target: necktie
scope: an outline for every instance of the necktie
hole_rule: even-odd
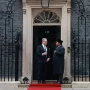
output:
[[[47,52],[47,47],[45,45],[44,48],[45,52]],[[47,59],[47,54],[46,57]]]
[[[47,52],[46,47],[45,45],[44,48],[45,52]]]

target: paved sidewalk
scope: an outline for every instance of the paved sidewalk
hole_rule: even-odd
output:
[[[0,90],[27,90],[29,88],[25,87],[19,87],[18,89],[18,84],[20,83],[0,83]],[[90,90],[90,88],[62,88],[62,90]]]
[[[10,88],[11,87],[7,88],[0,88],[0,90],[27,90],[27,88],[14,88],[16,87]],[[89,88],[62,88],[62,90],[90,90]]]
[[[90,90],[89,88],[64,88],[61,90]]]
[[[72,88],[64,88],[61,90],[72,90]]]
[[[27,88],[23,88],[13,87],[8,86],[10,87],[0,87],[0,90],[27,90]],[[64,88],[61,90],[90,90],[88,87],[88,89],[86,88],[72,88],[74,89],[70,88]]]
[[[71,90],[90,90],[90,88],[74,88]]]

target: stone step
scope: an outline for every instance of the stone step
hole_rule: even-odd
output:
[[[18,87],[21,88],[27,88],[31,85],[29,84],[19,84]],[[64,88],[72,88],[72,84],[62,84],[61,87]],[[46,84],[45,83],[45,85],[46,85]],[[48,87],[48,84],[47,85]],[[54,84],[53,83],[53,85],[54,85]]]

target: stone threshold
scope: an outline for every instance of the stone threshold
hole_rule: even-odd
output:
[[[72,84],[62,84],[62,86],[61,84],[62,88],[72,88]],[[18,87],[21,88],[28,88],[29,86],[29,84],[19,84]]]
[[[90,90],[90,82],[73,82],[70,84],[62,84],[62,88],[89,88]],[[30,85],[28,84],[18,84],[18,87],[22,88],[26,88]],[[51,81],[48,82],[51,83]],[[35,83],[37,82],[32,82]]]
[[[90,82],[73,82],[70,84],[62,84],[62,88],[89,88],[90,90]],[[4,82],[0,82],[0,84],[17,84],[19,88],[25,88],[29,87],[30,84],[20,84],[20,81],[15,82],[17,81],[8,81],[10,82],[6,81]],[[52,83],[51,84],[57,81],[50,80],[52,81],[47,81],[48,84]],[[32,84],[37,84],[37,82],[35,81],[33,81]]]
[[[62,84],[62,87],[65,88],[72,88],[72,85],[69,81],[69,84]],[[56,84],[56,80],[46,80],[47,84]],[[19,84],[18,87],[24,88],[25,86],[25,88],[29,87],[29,84]],[[33,84],[37,84],[37,80],[33,80],[32,83]]]
[[[72,82],[72,88],[89,88],[90,90],[90,82]]]

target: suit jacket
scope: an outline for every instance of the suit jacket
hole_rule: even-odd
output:
[[[46,52],[45,51],[42,45],[39,45],[37,49],[37,55],[38,63],[46,63],[47,58],[49,58],[49,50],[47,46],[47,56],[42,56],[42,53]]]

